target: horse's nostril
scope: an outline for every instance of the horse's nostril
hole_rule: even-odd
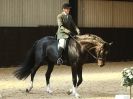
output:
[[[104,64],[104,62],[103,61],[98,59],[98,66],[102,67]]]
[[[102,67],[105,65],[103,64],[101,65],[99,66]]]

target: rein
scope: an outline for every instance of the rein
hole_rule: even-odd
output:
[[[71,35],[69,35],[71,38],[79,44],[77,40]]]
[[[94,55],[90,52],[90,50],[94,49],[96,47],[94,47],[90,48],[90,49],[88,52],[94,59],[99,60],[97,59],[102,60],[102,58],[99,58]]]
[[[95,48],[96,47],[92,47],[88,52],[93,58],[97,60],[98,58],[89,51]]]

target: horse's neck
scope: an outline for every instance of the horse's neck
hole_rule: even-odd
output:
[[[73,55],[79,56],[80,50],[81,50],[81,46],[80,46],[79,42],[75,41],[77,40],[71,39],[69,40],[68,49],[68,53],[72,53],[70,54]]]

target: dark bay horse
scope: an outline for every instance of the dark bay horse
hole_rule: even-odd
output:
[[[82,82],[82,66],[86,61],[87,60],[89,55],[93,57],[97,60],[99,66],[103,66],[105,62],[105,58],[109,48],[110,44],[110,43],[105,42],[104,40],[99,37],[95,35],[89,34],[85,35],[80,35],[75,37],[71,37],[69,40],[68,45],[66,49],[63,53],[64,55],[63,54],[64,65],[66,65],[71,66],[72,74],[73,88],[68,92],[71,94],[75,96],[75,97],[79,97],[79,95],[76,90],[78,87]],[[48,66],[48,68],[46,74],[45,73],[46,78],[47,88],[47,92],[49,93],[53,92],[50,89],[50,76],[56,63],[58,55],[57,47],[57,43],[58,43],[55,37],[50,36],[46,36],[41,39],[36,41],[33,46],[30,50],[25,60],[25,61],[19,69],[15,71],[15,75],[19,80],[26,79],[31,73],[31,84],[29,88],[25,90],[28,92],[30,92],[33,87],[33,82],[36,72],[40,66],[45,64],[45,62]],[[93,53],[92,52],[92,51],[96,53],[95,54]]]

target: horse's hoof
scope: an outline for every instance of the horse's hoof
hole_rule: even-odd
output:
[[[54,92],[50,90],[45,91],[50,94],[52,94]]]
[[[48,91],[49,94],[52,94],[54,92],[52,91]]]
[[[30,90],[26,89],[26,93],[29,93],[29,91]]]
[[[80,95],[79,94],[75,94],[75,98],[80,98]]]
[[[67,94],[70,95],[73,93],[70,91],[68,91]]]
[[[69,95],[73,94],[72,93],[72,89],[71,89],[66,93]]]

